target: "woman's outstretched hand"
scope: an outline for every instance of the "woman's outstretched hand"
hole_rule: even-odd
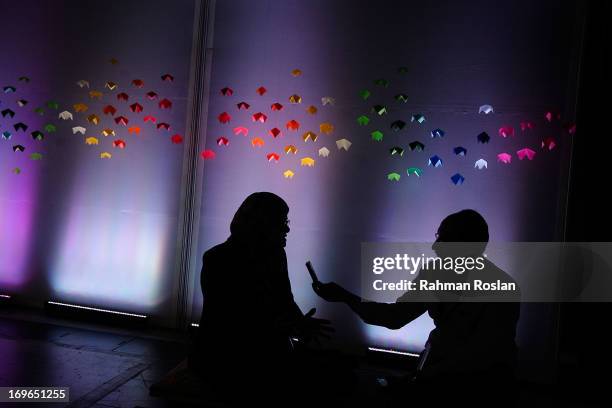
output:
[[[325,300],[331,302],[348,302],[354,295],[339,285],[334,282],[324,283],[317,281],[312,284],[313,289],[316,294]]]
[[[317,309],[312,308],[304,315],[295,328],[297,333],[296,334],[307,342],[313,340],[318,343],[322,339],[330,339],[331,335],[330,334],[336,331],[331,327],[331,323],[329,320],[316,318],[313,317]]]

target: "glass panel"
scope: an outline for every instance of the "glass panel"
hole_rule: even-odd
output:
[[[552,1],[496,4],[435,2],[411,3],[354,1],[266,2],[266,7],[253,7],[251,1],[237,0],[217,3],[207,146],[216,156],[205,163],[198,258],[207,249],[229,237],[229,223],[240,202],[254,191],[271,191],[283,197],[290,205],[291,230],[286,248],[293,291],[304,312],[314,305],[320,314],[332,318],[339,329],[337,339],[360,344],[420,351],[433,324],[425,316],[398,332],[362,324],[344,308],[321,301],[313,294],[304,262],[311,259],[322,281],[334,280],[359,293],[360,242],[431,241],[443,217],[465,208],[476,208],[488,221],[492,241],[558,240],[571,139],[571,105],[575,81],[570,75],[575,11],[571,5],[560,7]],[[194,321],[200,313],[202,298],[196,289]],[[520,29],[504,29],[504,21],[520,21]],[[315,142],[304,134],[310,130],[318,136]],[[503,152],[512,157],[509,164],[504,163]]]
[[[3,6],[3,15],[7,16],[3,31],[3,62],[0,71],[2,85],[15,85],[15,93],[0,93],[1,109],[14,109],[16,117],[0,119],[1,131],[13,132],[11,140],[0,140],[0,258],[0,285],[4,291],[18,294],[37,302],[51,298],[62,301],[142,313],[172,320],[174,274],[183,153],[182,139],[185,131],[194,15],[194,1],[122,1],[69,1],[60,3],[41,1],[14,2]],[[15,154],[12,147],[17,144],[25,146],[25,152]],[[14,130],[16,122],[26,123],[27,131]],[[30,133],[39,130],[43,140],[36,140]],[[32,153],[42,153],[41,160],[32,160]],[[18,100],[27,100],[27,105],[19,107]]]

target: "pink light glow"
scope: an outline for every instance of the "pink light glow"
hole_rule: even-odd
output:
[[[37,175],[32,167],[28,167],[21,174],[17,175],[7,171],[0,175],[0,183],[9,194],[5,196],[0,195],[0,211],[4,215],[0,217],[0,267],[0,287],[4,289],[17,289],[29,280],[27,265],[34,233],[33,228],[33,216],[37,195],[36,181]]]

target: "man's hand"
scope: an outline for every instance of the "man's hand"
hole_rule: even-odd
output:
[[[312,287],[316,294],[325,300],[331,302],[347,302],[355,296],[342,287],[334,282],[324,283],[317,281],[318,282],[313,282]]]

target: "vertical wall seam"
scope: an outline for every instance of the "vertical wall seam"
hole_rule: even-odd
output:
[[[212,38],[215,0],[196,0],[195,7],[193,44],[192,49],[189,92],[186,143],[183,159],[181,198],[177,243],[176,280],[176,290],[172,292],[176,300],[175,320],[173,326],[182,329],[188,328],[192,305],[194,280],[192,272],[196,266],[192,264],[194,247],[197,243],[203,172],[199,162],[199,153],[206,143],[206,122],[208,110],[208,93],[212,52]]]

